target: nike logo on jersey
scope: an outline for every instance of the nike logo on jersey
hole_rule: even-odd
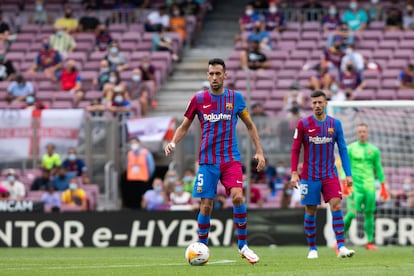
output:
[[[209,105],[203,105],[203,108],[207,108],[211,106],[211,104],[207,104]]]
[[[242,184],[240,183],[244,183],[242,181],[238,180],[236,180],[236,182]]]
[[[315,131],[317,129],[309,129],[308,132],[311,133]]]

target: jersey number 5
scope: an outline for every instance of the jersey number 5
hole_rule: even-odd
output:
[[[197,179],[197,186],[203,186],[203,174],[198,174]]]

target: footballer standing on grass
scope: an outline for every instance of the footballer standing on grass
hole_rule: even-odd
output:
[[[198,241],[208,245],[208,237],[210,229],[210,219],[213,207],[213,201],[216,196],[217,186],[219,179],[224,186],[227,194],[231,196],[233,205],[233,217],[236,229],[239,253],[244,258],[251,264],[258,263],[259,257],[247,246],[247,213],[246,206],[243,200],[243,180],[241,158],[237,143],[236,128],[238,117],[245,124],[256,149],[256,153],[254,157],[257,161],[257,171],[263,170],[265,166],[265,161],[257,130],[248,112],[245,102],[241,93],[237,91],[227,89],[223,85],[227,75],[224,60],[216,58],[210,60],[208,64],[208,77],[210,84],[210,89],[196,93],[192,98],[185,112],[183,122],[176,130],[172,140],[165,148],[166,156],[174,150],[176,144],[182,140],[197,115],[200,122],[202,133],[199,156],[199,169],[197,173],[192,197],[201,198],[200,210],[198,216]]]

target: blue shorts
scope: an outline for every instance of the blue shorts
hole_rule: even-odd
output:
[[[325,202],[327,202],[333,198],[338,198],[342,199],[342,194],[339,179],[336,177],[327,179],[319,180],[301,180],[300,186],[301,200],[301,204],[306,205],[320,205],[321,201],[321,194],[322,194]]]
[[[203,198],[214,199],[216,196],[218,181],[222,183],[226,190],[226,194],[229,195],[231,189],[235,187],[243,189],[243,181],[242,166],[239,161],[231,161],[226,163],[220,164],[200,164],[196,177],[193,192],[193,198]]]

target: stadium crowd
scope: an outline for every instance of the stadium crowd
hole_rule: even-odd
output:
[[[156,93],[173,69],[173,63],[180,61],[183,43],[196,43],[210,2],[202,1],[113,1],[109,4],[100,3],[112,1],[67,1],[64,6],[58,1],[2,1],[0,18],[0,108],[41,110],[48,108],[84,108],[89,116],[112,116],[123,112],[132,117],[146,116],[151,108],[157,108]],[[312,90],[323,89],[331,101],[414,99],[414,65],[412,45],[414,30],[413,1],[316,1],[254,0],[247,5],[239,21],[240,33],[235,35],[235,47],[227,62],[230,79],[228,84],[243,92],[246,87],[246,69],[253,71],[252,96],[252,113],[254,118],[283,114],[295,124],[296,120],[308,112],[309,95]],[[90,182],[85,164],[77,155],[76,149],[70,148],[64,161],[54,150],[53,144],[49,144],[40,169],[29,170],[9,169],[3,171],[0,194],[3,199],[20,200],[29,198],[40,199],[52,210],[95,210],[100,188]],[[145,189],[138,192],[139,197],[131,206],[151,210],[196,210],[199,203],[191,198],[197,166],[186,168],[182,176],[172,169],[161,178],[148,174]],[[252,172],[252,179],[244,179],[244,189],[250,188],[251,207],[298,207],[300,198],[297,190],[289,188],[290,170],[282,160],[269,165],[263,173]],[[391,194],[398,206],[414,206],[414,194],[411,179],[414,175],[407,174],[405,179]],[[226,209],[231,201],[223,190],[219,190],[213,208]],[[6,17],[7,11],[21,11],[14,17]]]

